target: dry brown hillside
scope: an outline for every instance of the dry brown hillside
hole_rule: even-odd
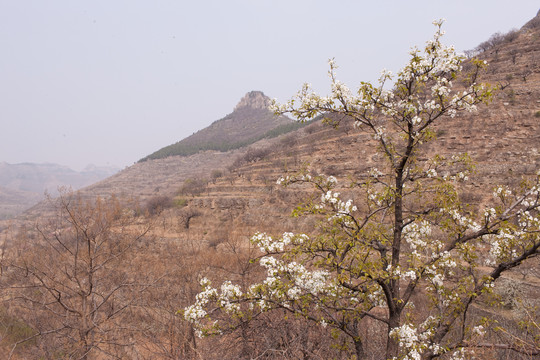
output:
[[[274,183],[279,176],[306,166],[317,172],[345,179],[349,176],[365,176],[367,170],[378,165],[380,159],[371,156],[370,147],[375,146],[369,135],[359,133],[348,123],[342,123],[337,130],[317,123],[275,141],[269,148],[271,152],[263,158],[234,168],[223,177],[208,185],[200,195],[189,198],[189,205],[198,209],[204,214],[192,222],[190,235],[213,242],[223,240],[228,236],[223,229],[249,234],[255,229],[278,232],[291,229],[289,213],[301,196],[279,187]],[[491,64],[481,80],[501,87],[490,104],[480,108],[478,113],[439,123],[437,127],[438,140],[429,145],[431,154],[468,153],[476,164],[476,173],[465,195],[474,203],[478,203],[497,184],[516,184],[522,176],[535,174],[540,167],[540,32],[538,28],[521,30],[518,37],[511,42],[497,45],[479,56]]]
[[[90,217],[81,216],[83,238],[88,230],[116,234],[139,233],[148,226],[152,228],[127,248],[126,253],[110,258],[119,271],[109,267],[104,283],[109,289],[122,280],[137,285],[140,291],[133,301],[127,301],[134,294],[128,290],[102,309],[110,314],[121,304],[126,304],[125,311],[111,321],[104,316],[102,332],[96,331],[95,340],[113,333],[115,343],[103,347],[121,359],[235,359],[242,358],[295,359],[344,358],[350,354],[332,346],[329,332],[297,318],[287,318],[284,313],[260,316],[228,336],[203,340],[195,339],[193,329],[176,315],[176,311],[192,303],[199,288],[198,281],[209,274],[216,278],[247,282],[261,274],[249,260],[248,238],[258,231],[277,234],[287,231],[311,232],[315,227],[315,219],[292,217],[291,211],[314,193],[305,186],[280,187],[275,182],[280,176],[305,168],[316,174],[334,175],[343,184],[342,193],[348,195],[347,180],[366,177],[370,169],[383,166],[383,159],[372,150],[376,143],[372,136],[355,129],[350,121],[344,119],[337,128],[316,122],[296,131],[229,152],[207,151],[188,156],[176,156],[140,162],[105,180],[79,191],[82,199],[108,198],[114,194],[120,199],[134,198],[140,206],[130,204],[130,211],[118,208],[104,221],[105,229],[84,226]],[[540,21],[539,15],[512,37],[495,42],[476,54],[491,64],[480,80],[499,87],[491,103],[480,107],[478,112],[439,122],[436,128],[437,140],[424,145],[427,155],[468,153],[476,164],[476,170],[460,196],[474,207],[480,205],[497,184],[518,185],[522,177],[535,174],[540,168]],[[0,309],[0,324],[7,335],[0,339],[0,350],[12,351],[17,359],[67,358],[68,348],[79,346],[65,337],[36,337],[14,349],[15,344],[29,334],[51,331],[40,306],[49,303],[36,301],[26,307],[15,303],[18,282],[29,274],[24,272],[3,282],[5,307]],[[46,227],[38,232],[29,229],[51,212],[50,204],[44,203],[31,209],[11,224],[10,232],[4,230],[2,240],[10,240],[4,260],[28,259],[43,264],[48,258],[55,259],[54,252],[33,253],[43,239],[53,241],[66,231],[61,227]],[[535,261],[526,263],[526,271],[514,271],[500,281],[514,284],[508,299],[518,295],[539,305],[540,281],[539,264]],[[510,322],[520,315],[509,306],[498,310],[497,316]],[[512,359],[512,353],[499,349],[500,359]],[[108,353],[101,352],[90,359],[115,358]],[[29,289],[26,295],[33,296],[43,289],[38,286]],[[477,312],[493,316],[495,310],[477,308]],[[374,351],[384,345],[374,343],[367,346]],[[486,350],[486,359],[494,354]],[[57,312],[64,317],[65,309]],[[118,220],[127,221],[118,226]]]

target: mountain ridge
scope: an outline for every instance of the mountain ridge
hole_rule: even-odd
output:
[[[201,151],[225,151],[242,148],[266,137],[275,137],[281,133],[285,133],[300,127],[304,125],[284,116],[278,116],[268,109],[271,101],[262,91],[250,91],[242,98],[231,113],[216,121],[207,127],[173,144],[166,146],[155,152],[143,158],[138,162],[178,155],[183,156],[192,155]]]
[[[112,167],[99,167],[91,164],[81,171],[76,171],[66,166],[52,163],[29,163],[29,162],[14,164],[10,164],[6,162],[0,162],[0,218],[8,218],[18,214],[45,198],[45,192],[54,196],[58,194],[59,187],[68,187],[76,190],[90,185],[106,178],[116,173],[119,169]]]
[[[341,148],[353,140],[341,139],[342,135],[354,130],[344,125],[336,132],[319,124],[311,124],[304,128],[276,138],[264,138],[248,146],[228,151],[201,150],[189,155],[170,155],[162,158],[140,161],[115,175],[81,190],[82,196],[105,196],[114,194],[137,197],[144,201],[155,196],[177,196],[185,181],[195,178],[210,181],[213,172],[225,174],[216,183],[228,182],[232,186],[242,179],[247,179],[250,184],[257,178],[264,178],[266,183],[274,181],[281,174],[308,162],[324,173],[331,175],[339,175],[343,169],[354,169],[353,165],[340,158],[352,150]],[[498,92],[492,104],[474,116],[485,125],[474,131],[463,131],[474,125],[472,116],[466,116],[451,123],[438,126],[439,133],[443,134],[440,143],[442,147],[470,152],[474,159],[480,162],[481,167],[490,168],[484,172],[490,184],[504,179],[503,172],[512,168],[514,173],[529,174],[540,161],[535,140],[540,135],[535,117],[540,111],[540,99],[537,79],[540,71],[538,42],[533,39],[538,33],[538,25],[521,28],[517,37],[511,37],[482,49],[477,56],[491,63],[483,78],[493,84],[501,84],[502,89]],[[244,96],[234,110],[249,109],[249,97],[259,97],[256,91],[250,96]],[[365,170],[372,160],[357,158],[355,174]],[[215,129],[233,120],[230,114],[208,126]],[[254,149],[266,150],[266,155],[249,158],[248,153]],[[335,151],[326,150],[319,156],[317,152],[319,141]],[[509,135],[517,139],[513,147],[505,144]],[[241,198],[254,195],[241,193],[243,186],[235,196]],[[41,207],[32,209],[33,216],[38,216]],[[494,127],[496,136],[485,131]],[[525,162],[516,160],[516,156],[529,159]],[[529,147],[528,154],[521,151],[522,147]],[[509,130],[499,134],[499,127]],[[268,100],[258,101],[259,107]],[[365,149],[361,147],[357,151],[365,153]],[[302,144],[304,138],[309,140],[307,144]],[[261,174],[261,165],[267,173]],[[274,164],[272,169],[268,168],[270,163]],[[531,20],[526,24],[536,24]],[[210,189],[217,185],[210,184]],[[369,144],[367,140],[362,146]],[[463,137],[456,136],[459,132]]]

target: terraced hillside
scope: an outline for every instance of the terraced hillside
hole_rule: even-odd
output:
[[[313,232],[318,219],[291,216],[292,209],[307,198],[320,195],[304,184],[284,188],[276,184],[276,180],[283,175],[307,168],[314,174],[334,175],[340,182],[340,193],[360,204],[363,199],[347,186],[350,180],[365,178],[372,168],[384,168],[383,159],[373,150],[377,143],[371,136],[354,128],[350,120],[344,119],[336,129],[318,122],[279,137],[261,140],[247,147],[228,152],[206,151],[188,156],[174,156],[141,162],[108,179],[79,191],[85,197],[117,195],[121,197],[136,197],[148,212],[141,216],[150,219],[154,225],[151,235],[138,245],[136,257],[129,265],[137,276],[153,271],[163,277],[134,314],[142,318],[135,328],[150,324],[147,332],[137,332],[135,344],[149,353],[164,354],[152,358],[247,358],[265,354],[264,348],[254,349],[260,342],[269,349],[302,346],[307,358],[312,355],[323,359],[329,346],[318,347],[330,334],[311,333],[313,327],[296,319],[274,318],[258,318],[254,326],[242,328],[242,333],[215,340],[196,340],[192,328],[179,320],[175,311],[193,302],[201,278],[210,274],[241,281],[249,276],[259,276],[245,257],[249,246],[247,239],[259,230],[276,235],[285,231]],[[424,145],[427,155],[468,153],[476,164],[476,170],[459,195],[473,206],[480,206],[491,195],[494,186],[500,184],[518,185],[522,177],[535,174],[540,168],[540,16],[512,36],[477,51],[479,57],[489,62],[489,67],[481,79],[500,88],[489,105],[480,105],[478,113],[444,119],[435,127],[437,140]],[[476,306],[475,313],[511,321],[522,316],[512,308],[511,300],[521,297],[539,306],[540,278],[538,259],[531,259],[499,280],[503,289],[512,289],[505,294],[508,305],[494,310],[486,306]],[[21,228],[27,220],[40,220],[47,208],[43,205],[31,210],[18,220]]]
[[[292,198],[285,195],[288,191],[276,187],[275,180],[285,172],[297,170],[305,165],[318,172],[343,178],[350,176],[363,176],[372,167],[381,166],[380,159],[371,156],[370,147],[375,146],[367,134],[358,133],[350,124],[343,124],[337,129],[317,123],[276,138],[261,140],[248,147],[225,152],[205,151],[189,156],[173,156],[140,162],[109,178],[82,190],[85,196],[108,195],[115,194],[139,198],[144,202],[155,196],[176,196],[187,178],[205,180],[204,192],[188,200],[190,206],[199,208],[206,215],[198,217],[192,226],[199,229],[201,240],[217,241],[209,236],[225,226],[215,219],[222,219],[212,204],[233,202],[236,215],[227,215],[228,228],[251,228],[250,223],[242,220],[247,213],[258,225],[268,222],[264,227],[280,233],[281,218],[288,217],[289,211],[275,206],[275,202],[283,201],[291,209],[302,196],[298,194]],[[467,197],[479,202],[493,185],[517,181],[521,175],[532,175],[540,166],[540,44],[538,27],[524,27],[512,41],[500,43],[479,54],[480,58],[488,61],[490,65],[481,80],[501,87],[490,105],[481,107],[478,113],[442,122],[437,125],[438,141],[429,145],[432,154],[468,153],[477,164],[477,175],[472,179]],[[268,99],[257,93],[249,93],[237,106],[235,110],[252,108],[258,110],[267,105]],[[38,215],[42,208],[39,206],[25,214],[30,217]],[[255,156],[247,149],[263,149],[263,156]],[[227,121],[214,123],[210,128],[226,126]],[[226,205],[219,205],[220,212],[228,212]],[[212,172],[222,174],[212,180]]]
[[[513,41],[499,44],[480,54],[480,58],[489,61],[489,68],[480,80],[501,87],[490,104],[481,106],[478,113],[442,121],[437,126],[437,141],[429,144],[429,153],[447,155],[457,153],[468,153],[476,164],[476,171],[464,196],[476,204],[490,194],[492,187],[498,184],[517,184],[523,176],[535,174],[540,167],[540,33],[538,27],[523,29]],[[225,228],[238,229],[243,228],[279,231],[288,229],[290,211],[302,196],[298,193],[281,188],[274,183],[279,176],[306,166],[316,172],[341,178],[365,176],[369,169],[382,166],[379,158],[373,156],[370,148],[376,145],[369,135],[360,133],[349,123],[343,123],[336,129],[317,123],[276,140],[263,157],[231,169],[225,176],[207,185],[202,193],[190,199],[189,204],[205,214],[193,222],[190,234],[198,234],[200,238],[214,242],[227,237],[223,233],[214,238],[210,229],[224,229],[222,221],[229,222]]]

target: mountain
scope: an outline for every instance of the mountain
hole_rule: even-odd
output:
[[[25,210],[29,208],[37,203],[43,199],[43,193],[41,194],[33,192],[10,189],[2,186],[0,186],[0,219],[9,218],[21,213]]]
[[[81,196],[91,198],[116,194],[119,198],[136,197],[147,210],[159,199],[164,208],[150,213],[154,226],[151,235],[137,243],[138,256],[133,261],[133,273],[142,278],[149,272],[163,279],[140,304],[145,312],[139,319],[136,312],[130,313],[129,319],[149,332],[148,338],[133,342],[145,350],[196,348],[197,354],[162,356],[157,355],[152,358],[245,358],[236,351],[241,338],[224,337],[197,341],[177,316],[178,309],[193,303],[195,294],[200,291],[199,280],[207,274],[228,279],[234,276],[239,282],[259,274],[256,265],[243,261],[255,251],[247,240],[258,231],[274,235],[289,231],[313,233],[319,219],[290,216],[297,204],[314,195],[311,189],[299,183],[285,188],[275,184],[278,177],[306,167],[314,173],[332,175],[340,180],[342,195],[361,203],[365,198],[355,198],[354,188],[348,187],[349,179],[363,179],[373,167],[381,168],[382,158],[372,150],[377,144],[371,135],[355,129],[350,121],[344,120],[337,129],[316,122],[281,136],[259,140],[248,146],[228,151],[202,151],[189,155],[173,155],[139,162],[112,176],[78,191]],[[468,153],[477,166],[460,195],[472,208],[482,206],[484,199],[492,197],[493,187],[498,184],[518,186],[523,176],[535,175],[540,166],[540,16],[518,31],[493,37],[489,42],[474,50],[475,55],[491,64],[479,80],[500,86],[490,104],[479,106],[477,113],[442,119],[434,130],[438,140],[425,144],[427,155]],[[534,307],[539,305],[540,282],[538,273],[539,257],[530,259],[519,269],[514,269],[497,281],[494,291],[506,297],[515,297]],[[290,327],[284,322],[264,322],[259,317],[253,328],[253,338],[268,340],[282,328],[284,336],[275,336],[279,341],[292,338],[295,328],[303,335],[293,339],[299,344],[324,342],[324,337],[312,337],[311,326],[302,327],[296,322]],[[475,307],[472,314],[510,324],[524,320],[524,313],[518,309],[496,307],[495,301],[488,307]],[[224,136],[240,129],[228,116],[197,133],[207,144],[218,139],[220,125]],[[22,229],[38,220],[43,221],[48,209],[42,202],[13,221],[16,227]],[[239,113],[246,103],[257,110],[256,102],[247,95],[232,112]],[[125,213],[134,214],[138,222],[145,213],[138,208]],[[27,350],[37,353],[41,350],[30,343]],[[235,138],[251,138],[247,131]],[[516,358],[506,354],[500,353],[500,358]],[[251,116],[250,121],[265,124]],[[489,351],[485,358],[494,358]],[[374,350],[381,344],[373,343]]]
[[[264,138],[273,137],[300,127],[301,123],[294,122],[285,116],[277,116],[267,108],[272,100],[259,91],[251,91],[245,95],[235,107],[233,112],[221,119],[216,121],[209,126],[174,144],[165,147],[151,154],[140,160],[158,159],[177,155],[188,156],[204,150],[227,151],[246,146]]]
[[[56,196],[60,187],[70,187],[73,189],[79,189],[94,183],[116,173],[118,169],[110,167],[98,167],[90,165],[80,172],[75,171],[65,166],[50,163],[42,164],[27,163],[13,164],[9,164],[5,162],[0,162],[0,218],[4,218],[15,215],[35,204],[44,197],[45,192]]]
[[[313,171],[342,178],[363,176],[370,168],[380,166],[380,159],[371,155],[370,147],[376,146],[370,136],[354,130],[350,123],[345,122],[336,130],[318,123],[314,123],[283,136],[256,142],[249,147],[228,152],[203,152],[185,157],[175,156],[139,163],[89,189],[95,194],[108,193],[125,193],[146,200],[159,195],[175,196],[187,200],[187,206],[202,215],[190,222],[189,233],[175,233],[175,237],[197,239],[211,243],[217,243],[240,236],[245,237],[257,231],[279,232],[300,229],[310,224],[292,225],[294,220],[289,217],[290,211],[304,196],[298,188],[293,191],[275,186],[275,180],[283,174],[300,168],[308,164]],[[450,121],[441,121],[436,128],[438,141],[428,144],[430,154],[468,153],[476,164],[476,172],[463,195],[473,204],[480,204],[483,198],[489,195],[496,184],[517,185],[523,175],[533,175],[540,167],[540,34],[539,22],[537,17],[520,30],[506,35],[498,35],[489,45],[475,50],[476,55],[490,64],[480,80],[500,87],[490,104],[481,106],[476,114],[464,114]],[[218,129],[234,125],[234,120],[228,116],[191,137],[190,142],[203,134],[219,135]],[[205,180],[198,183],[201,189],[195,192],[181,192],[185,182],[192,179]],[[243,104],[250,101],[248,97],[239,103],[234,113],[243,108]],[[211,179],[215,170],[223,174],[219,178]],[[253,156],[257,151],[261,156]]]
[[[282,218],[287,212],[277,214],[274,207],[243,208],[244,204],[275,201],[273,182],[282,174],[308,164],[318,172],[343,177],[357,175],[377,164],[377,159],[365,158],[370,146],[375,146],[367,135],[355,131],[346,123],[337,130],[314,123],[275,138],[264,138],[245,147],[227,151],[201,151],[213,143],[236,143],[263,136],[269,129],[292,124],[289,118],[277,118],[265,108],[270,100],[260,91],[252,91],[242,98],[232,113],[178,143],[164,148],[141,161],[106,179],[81,190],[83,196],[104,196],[113,194],[139,198],[143,202],[158,196],[176,197],[186,181],[204,180],[206,190],[190,204],[217,204],[224,199],[235,198],[236,208],[260,218],[261,227],[268,220],[268,230],[275,224],[275,217]],[[478,200],[482,189],[487,192],[493,184],[508,183],[510,178],[517,179],[522,175],[530,175],[540,168],[540,63],[538,15],[520,30],[504,35],[496,34],[487,46],[478,47],[473,53],[490,64],[481,80],[501,87],[490,105],[481,107],[478,113],[457,118],[450,122],[441,122],[437,127],[439,141],[435,143],[432,153],[466,152],[478,163],[476,181],[468,196]],[[186,149],[189,145],[199,149],[197,153],[174,155],[175,146]],[[211,224],[201,224],[200,239],[212,238]],[[40,206],[31,212],[33,216],[39,216]],[[199,199],[204,194],[210,198],[201,203]],[[242,222],[234,221],[236,227],[242,228]],[[213,174],[223,174],[220,178],[213,178]],[[210,213],[206,220],[217,216]],[[262,156],[252,156],[257,152],[262,152]],[[216,230],[223,228],[216,223]],[[257,197],[265,193],[263,200]]]

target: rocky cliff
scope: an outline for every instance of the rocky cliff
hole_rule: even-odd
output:
[[[268,109],[271,102],[270,98],[264,95],[264,93],[260,91],[251,91],[246,94],[239,102],[234,109],[234,111],[238,111],[243,108],[262,109],[260,110]]]

